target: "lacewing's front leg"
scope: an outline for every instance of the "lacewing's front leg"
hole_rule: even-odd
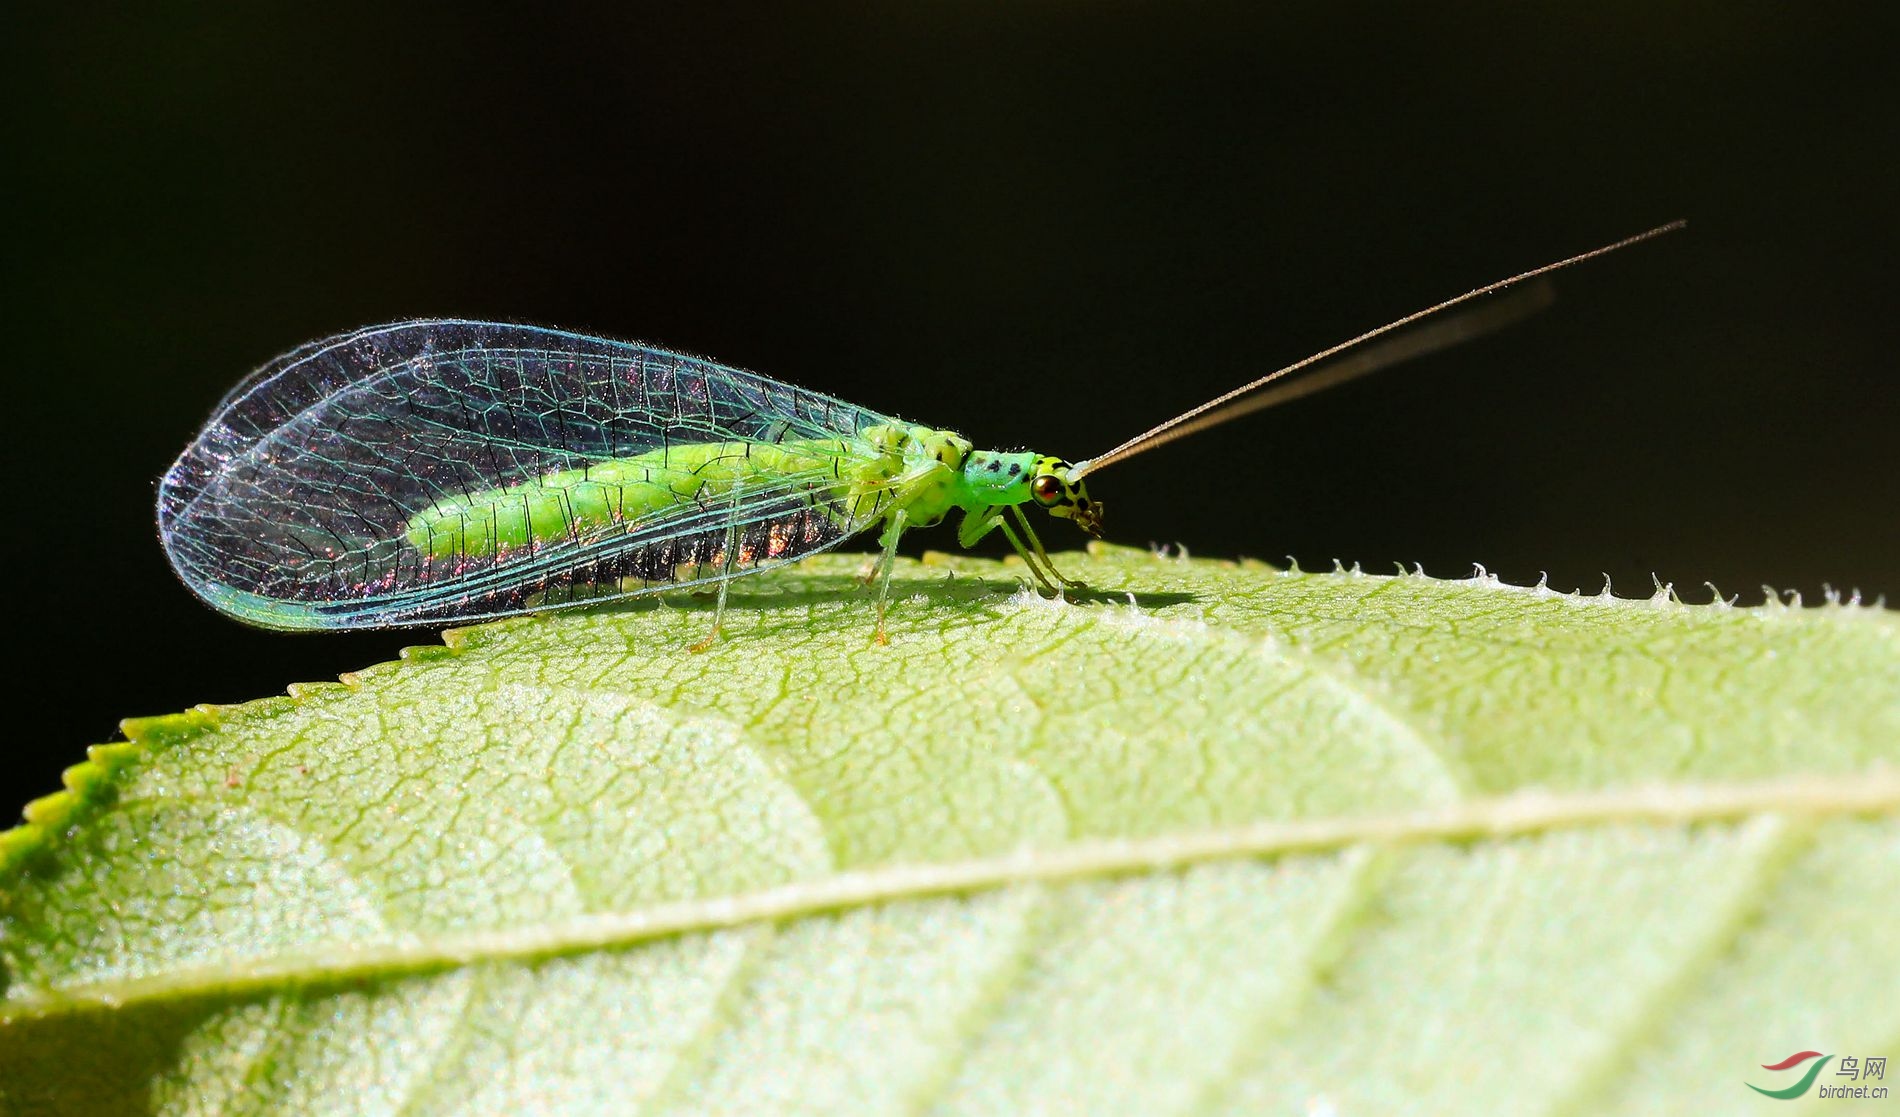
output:
[[[1026,537],[1035,554],[1050,574],[1065,587],[1078,590],[1086,588],[1085,582],[1064,576],[1058,571],[1028,519],[1019,506],[1011,505],[1009,509]]]

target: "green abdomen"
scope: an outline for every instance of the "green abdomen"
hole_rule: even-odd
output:
[[[503,550],[592,538],[615,531],[634,532],[644,523],[688,503],[704,505],[723,500],[733,487],[783,490],[786,478],[807,477],[815,494],[825,491],[827,476],[842,486],[849,483],[852,463],[862,460],[862,453],[840,438],[772,443],[722,442],[675,446],[544,475],[533,481],[442,500],[410,517],[405,535],[418,552],[437,560],[488,556]]]

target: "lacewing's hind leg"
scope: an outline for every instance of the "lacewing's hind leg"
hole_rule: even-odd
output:
[[[878,587],[877,608],[877,620],[874,642],[879,645],[888,645],[889,640],[885,624],[890,582],[893,569],[897,545],[908,519],[906,510],[900,506],[893,513],[882,539],[883,547],[876,574]]]
[[[1033,528],[1032,524],[1019,505],[1010,505],[1009,511],[1020,527],[1034,553],[1052,577],[1068,589],[1086,589],[1086,582],[1066,577],[1055,567],[1042,542]],[[1025,553],[1026,562],[1028,557]]]
[[[720,582],[717,593],[714,618],[710,629],[704,638],[689,646],[689,651],[696,654],[706,652],[715,645],[720,634],[723,612],[726,606],[730,578],[726,577]]]
[[[742,532],[739,520],[739,511],[742,505],[742,485],[735,481],[731,494],[733,510],[727,529],[722,558],[722,571],[718,587],[713,623],[709,632],[702,640],[690,646],[689,651],[696,654],[709,650],[718,640],[724,610],[727,603],[729,586],[734,577],[741,543]]]

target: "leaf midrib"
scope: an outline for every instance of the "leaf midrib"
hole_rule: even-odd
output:
[[[668,937],[764,924],[893,902],[999,889],[1017,884],[1065,882],[1179,868],[1198,863],[1338,850],[1364,845],[1392,846],[1523,834],[1625,822],[1669,824],[1727,821],[1766,814],[1824,817],[1900,813],[1900,773],[1874,772],[1844,776],[1783,778],[1748,783],[1647,785],[1576,794],[1524,792],[1463,802],[1435,811],[1259,823],[1135,839],[1092,839],[1000,856],[849,871],[730,896],[664,902],[635,910],[586,914],[542,925],[428,935],[403,934],[399,943],[312,953],[294,952],[223,966],[188,967],[142,978],[105,982],[19,997],[0,1012],[0,1024],[84,1012],[111,1011],[146,1002],[216,996],[242,997],[293,985],[305,988],[437,972],[470,964],[535,960],[631,946]]]

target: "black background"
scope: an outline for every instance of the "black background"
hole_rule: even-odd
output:
[[[1682,216],[1690,230],[1565,275],[1557,309],[1506,333],[1113,467],[1091,482],[1117,542],[1184,541],[1196,554],[1423,564],[1430,573],[1464,576],[1477,561],[1513,580],[1649,593],[1652,574],[1705,601],[1705,580],[1756,602],[1763,582],[1816,596],[1825,583],[1900,598],[1896,255],[1900,145],[1888,5],[1523,6],[968,4],[490,16],[459,8],[231,14],[40,12],[10,19],[10,476],[11,724],[0,791],[11,804],[45,791],[123,716],[257,697],[384,659],[430,632],[290,637],[242,629],[199,605],[170,575],[152,529],[153,484],[226,388],[256,364],[311,337],[401,316],[449,314],[540,322],[685,348],[1001,446],[1083,457],[1267,369],[1468,287]],[[954,546],[941,529],[912,546]]]

